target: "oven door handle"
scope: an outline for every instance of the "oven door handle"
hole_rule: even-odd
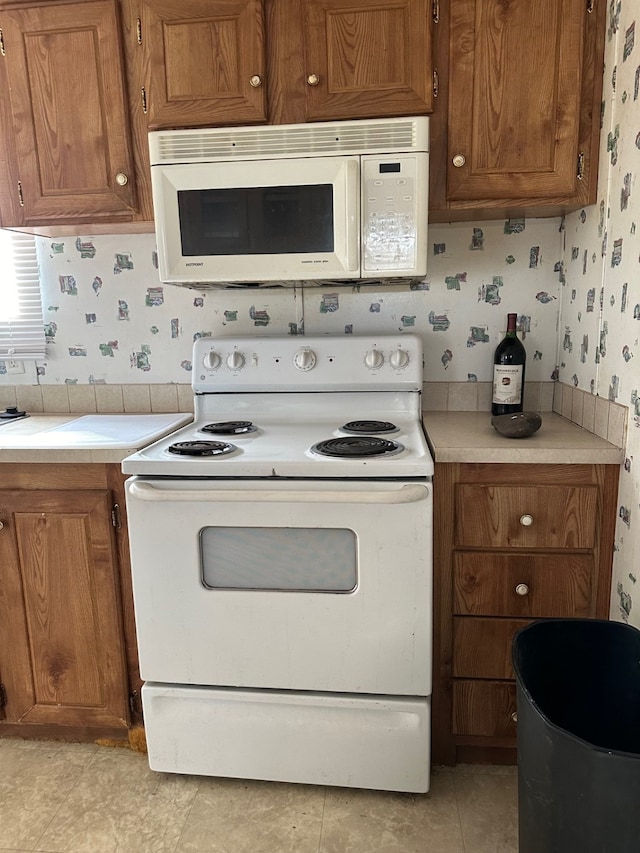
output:
[[[347,503],[396,504],[413,503],[426,499],[431,492],[426,484],[408,484],[395,491],[372,490],[368,491],[304,491],[288,490],[284,491],[247,489],[243,490],[174,490],[158,488],[150,483],[135,481],[128,486],[131,497],[147,501],[166,502],[278,502],[301,503]]]

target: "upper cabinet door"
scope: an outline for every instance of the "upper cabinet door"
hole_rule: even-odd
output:
[[[135,202],[132,162],[116,0],[87,0],[81,3],[27,5],[9,10],[0,9],[0,27],[3,33],[4,53],[0,75],[6,125],[11,132],[6,138],[8,187],[2,189],[12,212],[3,215],[6,224],[25,225],[55,222],[132,220]]]
[[[587,2],[579,0],[451,0],[450,9],[447,195],[449,201],[502,199],[535,203],[535,199],[550,200],[574,199],[579,191],[579,168],[584,170],[586,153],[580,150],[581,120],[581,99],[584,89]]]
[[[143,0],[140,37],[149,61],[149,81],[146,93],[149,129],[191,127],[244,123],[266,122],[264,19],[263,0]]]
[[[432,3],[427,0],[352,0],[305,0],[304,5],[303,30],[307,120],[341,119],[429,113],[432,109],[433,87],[431,41]]]

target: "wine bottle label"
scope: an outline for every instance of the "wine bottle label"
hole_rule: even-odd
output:
[[[523,365],[494,365],[493,394],[493,398],[492,402],[495,404],[520,404],[522,396],[522,389]]]

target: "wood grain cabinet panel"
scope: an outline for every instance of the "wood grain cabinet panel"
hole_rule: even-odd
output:
[[[140,49],[148,55],[148,80],[141,82],[145,89],[149,130],[176,127],[196,127],[226,124],[259,123],[267,120],[265,76],[265,32],[262,0],[183,0],[179,3],[171,0],[141,0]]]
[[[8,680],[5,719],[10,722],[68,725],[126,726],[128,718],[126,679],[117,577],[114,573],[115,552],[108,491],[89,490],[81,492],[0,493],[3,526],[0,542],[4,579],[2,631],[4,649],[9,642],[14,654],[3,665],[3,678]]]
[[[126,737],[129,724],[141,721],[138,704],[140,688],[124,506],[123,478],[115,465],[4,464],[0,466],[3,487],[0,491],[0,650],[0,736],[49,737],[90,740],[100,737]]]
[[[453,613],[461,615],[539,617],[561,617],[571,614],[577,617],[593,616],[592,580],[594,573],[593,554],[560,553],[542,554],[512,554],[465,551],[454,554],[453,573]]]
[[[356,3],[351,0],[305,0],[304,4],[303,37],[305,58],[306,120],[318,120],[420,114],[431,112],[433,104],[431,41],[431,8],[421,0],[370,0],[366,3]]]
[[[596,202],[598,161],[598,128],[602,85],[606,4],[572,0],[538,0],[532,3],[497,0],[455,0],[441,4],[441,21],[436,29],[435,66],[441,85],[433,121],[431,220],[468,219],[481,212],[484,218],[526,215],[556,215]]]
[[[116,0],[87,0],[81,3],[35,3],[14,8],[0,7],[0,18],[5,50],[0,69],[0,89],[10,133],[5,135],[9,187],[1,194],[3,223],[15,225],[31,225],[65,222],[131,221],[136,213],[135,183],[117,5]]]
[[[470,681],[461,680],[455,682],[453,689],[453,733],[464,738],[490,738],[495,741],[504,742],[513,742],[516,736],[517,726],[516,689],[515,684],[510,682]]]
[[[432,746],[433,762],[480,761],[512,763],[516,757],[515,676],[512,663],[512,644],[515,633],[537,618],[608,617],[618,471],[617,466],[581,465],[461,464],[436,462],[434,480],[434,669]]]
[[[594,522],[596,517],[597,489],[593,486],[509,486],[474,484],[465,484],[458,487],[456,495],[456,545],[479,548],[484,547],[555,548],[584,549],[593,547],[595,534]]]
[[[529,624],[529,620],[456,617],[453,621],[453,643],[454,647],[453,668],[453,677],[489,679],[514,679],[514,673],[511,658],[511,650],[513,637],[517,631]]]

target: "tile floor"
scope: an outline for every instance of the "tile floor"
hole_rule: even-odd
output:
[[[419,795],[165,774],[150,771],[145,757],[126,749],[80,744],[0,739],[0,852],[44,851],[48,853],[517,853],[517,778],[515,768],[475,766],[434,769],[430,794]]]

